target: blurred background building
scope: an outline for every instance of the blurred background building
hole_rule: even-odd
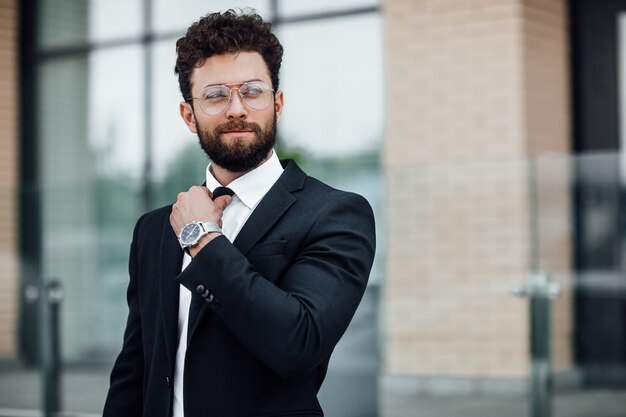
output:
[[[175,42],[189,24],[208,12],[250,6],[273,23],[285,50],[281,79],[287,105],[279,127],[279,154],[296,159],[309,173],[335,186],[363,194],[375,209],[379,237],[377,257],[363,304],[336,352],[321,397],[329,416],[514,415],[528,412],[529,377],[533,365],[531,303],[511,291],[541,271],[562,288],[547,317],[557,416],[595,415],[600,404],[608,416],[626,415],[626,217],[624,212],[626,167],[626,0],[343,0],[339,1],[227,0],[0,0],[0,416],[41,406],[41,349],[46,328],[40,305],[44,284],[57,280],[64,288],[60,325],[64,410],[97,414],[104,400],[110,366],[120,348],[126,316],[127,257],[134,221],[145,211],[173,202],[178,192],[202,181],[207,160],[178,116],[179,90],[174,72]]]

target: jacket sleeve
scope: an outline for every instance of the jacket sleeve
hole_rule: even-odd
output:
[[[122,349],[113,367],[110,379],[110,385],[103,412],[103,417],[136,416],[142,415],[143,403],[143,374],[144,368],[143,357],[142,334],[138,290],[137,234],[143,217],[138,220],[134,230],[129,259],[129,270],[130,280],[127,292],[127,299],[129,311],[124,337]]]
[[[294,377],[309,373],[329,356],[350,322],[363,295],[373,261],[375,246],[374,218],[371,208],[365,199],[355,194],[344,193],[341,198],[328,203],[313,221],[300,249],[277,285],[263,278],[240,252],[224,236],[214,239],[200,251],[189,266],[177,279],[193,293],[198,285],[202,285],[214,294],[219,303],[211,306],[243,344],[275,372],[283,377]]]

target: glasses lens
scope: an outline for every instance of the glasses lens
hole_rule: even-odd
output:
[[[203,111],[210,115],[216,115],[225,109],[230,100],[231,90],[226,86],[213,86],[206,88],[201,92],[200,99],[200,104]]]
[[[273,92],[266,83],[256,82],[250,82],[242,85],[239,89],[240,96],[249,107],[256,110],[262,110],[268,107],[271,102]]]

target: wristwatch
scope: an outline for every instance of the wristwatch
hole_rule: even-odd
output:
[[[198,244],[202,237],[210,233],[215,232],[222,234],[222,230],[218,224],[213,222],[199,222],[195,221],[185,225],[178,236],[178,239],[182,249],[190,248]]]

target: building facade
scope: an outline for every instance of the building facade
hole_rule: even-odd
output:
[[[296,158],[308,171],[333,185],[364,194],[376,211],[379,248],[366,299],[372,300],[337,353],[337,368],[349,367],[363,343],[372,346],[365,359],[374,364],[371,390],[362,392],[363,403],[374,410],[376,390],[397,389],[412,392],[526,392],[533,361],[531,303],[512,294],[514,289],[543,272],[562,289],[551,305],[549,339],[555,379],[581,386],[626,386],[626,232],[622,193],[626,169],[622,137],[626,120],[626,16],[626,1],[560,0],[351,0],[342,2],[289,2],[281,0],[252,0],[246,3],[273,23],[286,50],[281,81],[288,103],[279,132],[280,153]],[[207,162],[176,114],[180,96],[173,70],[175,41],[190,23],[209,11],[243,6],[226,0],[207,2],[185,0],[183,8],[166,1],[0,0],[0,311],[0,362],[39,364],[42,328],[38,299],[45,283],[59,281],[65,290],[60,330],[64,363],[107,370],[119,348],[126,315],[127,253],[134,222],[143,211],[166,204],[202,177]]]

